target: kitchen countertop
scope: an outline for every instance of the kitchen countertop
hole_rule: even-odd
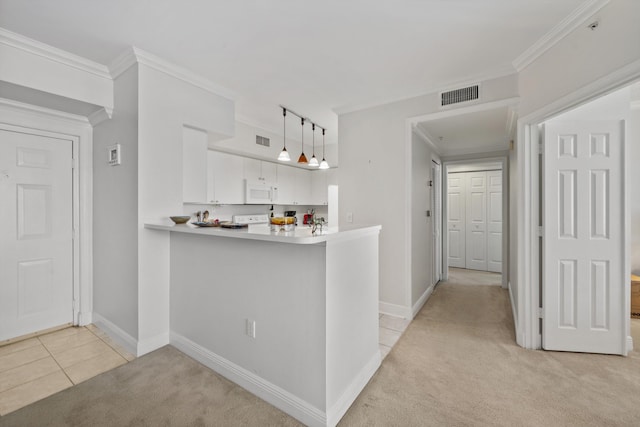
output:
[[[235,229],[230,229],[219,227],[199,227],[189,224],[175,224],[167,222],[156,222],[152,223],[145,223],[144,227],[148,229],[208,236],[244,239],[264,241],[297,244],[315,244],[345,238],[353,238],[380,231],[382,225],[360,226],[355,225],[335,227],[324,227],[322,232],[318,231],[313,236],[309,226],[297,226],[294,231],[271,231],[269,224],[250,224],[247,228]]]

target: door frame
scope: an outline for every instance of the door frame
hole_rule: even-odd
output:
[[[443,266],[442,270],[443,280],[448,280],[448,231],[446,223],[448,216],[448,197],[443,196],[448,193],[448,176],[450,167],[465,164],[481,164],[485,163],[490,164],[500,163],[502,172],[502,273],[501,285],[503,289],[508,289],[509,265],[512,260],[509,257],[509,169],[508,154],[503,156],[481,157],[470,157],[463,160],[449,160],[443,162],[442,183],[443,206],[442,215],[442,241],[443,247],[442,254],[442,260]]]
[[[517,284],[510,283],[511,300],[514,305],[512,285],[516,287],[517,301],[513,308],[515,316],[516,340],[520,346],[530,349],[541,349],[540,316],[539,311],[541,294],[540,289],[540,270],[541,266],[539,233],[540,215],[540,167],[538,143],[539,139],[539,125],[551,118],[629,85],[640,79],[640,61],[636,61],[591,83],[547,105],[520,118],[517,127],[517,198],[516,202],[517,230],[514,230],[517,236]],[[625,164],[624,213],[623,236],[625,252],[623,263],[628,278],[630,269],[630,240],[629,233],[630,221],[628,205],[629,192],[626,184],[628,177],[628,168]],[[625,334],[626,348],[628,352],[633,345],[630,335],[628,318]],[[625,292],[622,311],[629,311],[629,295]]]
[[[92,322],[93,296],[93,266],[92,215],[93,209],[92,184],[93,158],[92,127],[88,118],[6,99],[0,98],[0,111],[2,118],[0,125],[2,129],[72,141],[74,167],[72,172],[73,210],[73,227],[74,231],[73,252],[73,305],[73,325],[86,325]]]

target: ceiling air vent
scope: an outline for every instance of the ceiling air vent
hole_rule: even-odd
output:
[[[267,147],[270,147],[270,140],[269,138],[257,135],[256,136],[256,144],[259,145]]]
[[[479,98],[479,85],[476,85],[468,87],[441,93],[441,106],[445,106],[449,105],[468,101],[475,100]]]

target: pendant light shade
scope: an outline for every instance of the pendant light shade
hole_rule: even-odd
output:
[[[287,162],[291,160],[290,156],[286,148],[286,114],[287,110],[283,107],[283,149],[280,153],[277,160]]]
[[[312,145],[313,149],[312,158],[308,161],[308,166],[313,167],[318,167],[319,165],[318,159],[316,158],[315,153],[315,125],[316,124],[312,123]]]
[[[319,165],[319,169],[320,169],[324,170],[329,168],[330,167],[328,163],[325,159],[325,130],[324,128],[322,133],[323,137],[323,158]]]
[[[302,139],[301,146],[301,154],[297,162],[300,164],[307,164],[307,162],[308,162],[303,150],[304,150],[304,125],[305,119],[301,117],[301,122],[302,136],[301,141]]]

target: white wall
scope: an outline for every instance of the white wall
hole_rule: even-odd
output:
[[[410,243],[407,238],[411,225],[406,223],[410,216],[410,176],[407,172],[411,167],[407,151],[411,144],[407,144],[406,119],[440,111],[437,93],[339,115],[339,147],[340,169],[339,220],[340,224],[346,223],[347,213],[352,213],[354,223],[383,225],[380,237],[380,292],[381,310],[411,316],[411,269],[406,260],[410,255]],[[512,98],[517,95],[517,79],[515,74],[482,82],[483,92],[482,103]]]
[[[599,27],[593,32],[585,25],[579,27],[519,73],[519,89],[521,100],[519,111],[520,117],[542,108],[562,97],[575,91],[599,78],[603,77],[622,67],[640,59],[640,50],[635,42],[640,40],[640,26],[637,21],[640,14],[640,2],[636,0],[613,0],[600,10],[592,20],[599,20]]]
[[[423,295],[434,285],[433,278],[434,261],[433,256],[433,212],[434,208],[431,204],[431,193],[434,189],[428,185],[431,180],[432,156],[436,153],[418,136],[412,131],[412,156],[411,173],[412,177],[411,218],[411,304],[413,308]],[[432,210],[432,217],[426,217],[426,210]]]
[[[138,295],[139,313],[138,354],[143,354],[169,342],[169,233],[160,233],[144,229],[144,222],[161,220],[182,211],[182,127],[186,125],[220,135],[232,136],[234,131],[234,101],[214,94],[147,65],[139,64],[139,97],[138,196]]]
[[[94,312],[115,325],[136,340],[138,336],[138,245],[137,240],[138,186],[138,69],[135,65],[117,78],[114,83],[114,91],[116,102],[112,119],[103,122],[94,127],[93,171],[94,217],[93,251],[94,255]],[[121,145],[121,166],[109,166],[106,160],[108,147],[117,143]]]

